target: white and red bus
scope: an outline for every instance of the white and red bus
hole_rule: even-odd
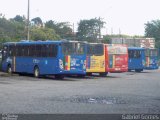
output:
[[[105,59],[106,57],[105,61],[106,65],[105,63],[106,67],[106,72],[116,73],[119,72],[127,72],[128,70],[128,50],[127,45],[117,44],[105,44]]]

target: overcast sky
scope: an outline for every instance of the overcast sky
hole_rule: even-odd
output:
[[[105,33],[111,34],[111,30],[112,28],[114,34],[119,34],[119,28],[122,34],[135,35],[143,35],[144,33],[144,24],[148,21],[159,19],[160,19],[160,0],[30,0],[30,15],[31,19],[36,17],[40,17],[43,21],[44,22],[48,20],[53,20],[59,22],[67,22],[74,23],[75,25],[81,20],[85,19],[89,19],[97,17],[101,17],[106,22],[105,27],[105,29],[103,29],[103,34],[107,34]],[[7,18],[12,18],[16,16],[14,15],[23,15],[27,16],[27,4],[28,0],[0,0],[0,13],[5,14],[6,19]]]

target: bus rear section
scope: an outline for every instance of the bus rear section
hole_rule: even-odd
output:
[[[62,44],[61,48],[62,54],[60,56],[59,63],[61,67],[59,68],[62,70],[59,70],[64,72],[62,74],[70,75],[74,75],[85,76],[86,74],[86,48],[85,43],[75,41],[71,41],[69,42],[62,42]]]
[[[107,44],[105,45],[106,47],[105,46],[106,53],[105,51],[106,55],[106,72],[116,73],[117,72],[127,72],[128,70],[128,53],[127,46],[125,45],[111,44]]]
[[[145,51],[144,50],[146,49],[142,48],[134,47],[129,47],[128,50],[128,58],[129,56],[128,63],[128,71],[135,70],[136,72],[140,72],[143,71],[143,70],[145,66]]]
[[[88,43],[86,44],[87,46],[87,54],[86,63],[86,67],[87,75],[92,75],[92,73],[99,73],[100,76],[104,76],[108,74],[105,72],[105,51],[104,47],[105,48],[104,44],[96,43]]]
[[[150,70],[158,69],[159,65],[158,67],[158,49],[152,48],[146,48],[145,51],[145,57],[146,61],[145,65],[145,69]]]

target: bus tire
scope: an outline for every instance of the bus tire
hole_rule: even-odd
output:
[[[80,78],[85,78],[86,75],[76,75]]]
[[[8,65],[7,69],[7,73],[10,74],[12,74],[12,70],[11,65]]]
[[[139,69],[135,69],[135,72],[141,72],[143,70]]]
[[[107,76],[108,73],[99,73],[100,76],[103,77]]]
[[[92,76],[92,73],[88,73],[85,75],[89,76]]]
[[[58,79],[64,79],[64,75],[55,75],[55,78]]]
[[[40,74],[39,68],[36,66],[34,69],[34,77],[39,78]]]

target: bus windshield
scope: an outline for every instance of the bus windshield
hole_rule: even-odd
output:
[[[109,47],[108,48],[108,53],[111,54],[127,54],[127,47],[123,47],[121,46],[117,47],[113,46],[115,47],[111,46]]]
[[[154,49],[150,50],[150,56],[158,56],[158,52],[157,49]]]
[[[145,52],[145,56],[157,56],[158,54],[158,50],[156,49],[146,49]]]
[[[79,55],[84,54],[85,48],[84,43],[74,42],[65,42],[63,43],[62,44],[62,53],[65,55],[70,55],[74,54]]]
[[[93,55],[100,56],[104,54],[104,51],[103,44],[88,44],[87,47],[87,55]]]
[[[150,56],[150,52],[149,49],[145,49],[145,56]]]
[[[140,58],[141,56],[141,51],[139,50],[130,50],[128,51],[129,57],[130,58]]]

